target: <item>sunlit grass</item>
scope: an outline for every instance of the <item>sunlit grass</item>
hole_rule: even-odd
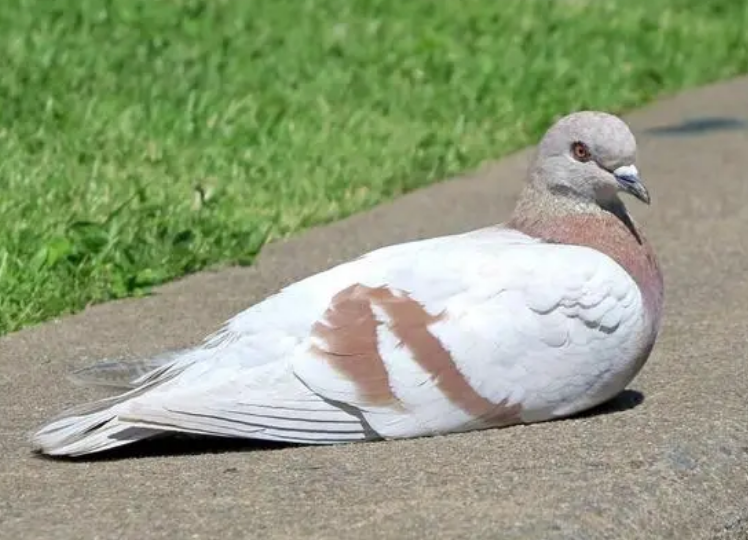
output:
[[[106,299],[139,294],[152,285],[218,263],[250,263],[265,241],[355,212],[533,142],[554,116],[576,108],[623,110],[664,93],[748,71],[747,4],[741,0],[617,0],[464,0],[460,2],[377,0],[6,0],[0,13],[0,187],[0,334]]]

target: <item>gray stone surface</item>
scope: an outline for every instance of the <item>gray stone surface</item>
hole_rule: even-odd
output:
[[[462,179],[441,183],[365,213],[269,247],[255,267],[196,275],[164,287],[150,298],[110,303],[0,339],[0,537],[9,539],[178,538],[522,538],[565,539],[748,538],[748,241],[748,79],[741,79],[668,98],[628,116],[640,141],[640,165],[653,195],[653,207],[630,204],[658,249],[666,274],[667,295],[665,328],[650,362],[626,393],[603,412],[565,421],[428,439],[331,447],[270,448],[204,441],[146,445],[106,460],[67,462],[34,457],[26,445],[27,433],[53,412],[97,394],[68,384],[63,374],[104,356],[152,353],[193,343],[230,315],[290,281],[371,248],[408,239],[470,229],[506,219],[521,183],[528,155],[525,151]]]

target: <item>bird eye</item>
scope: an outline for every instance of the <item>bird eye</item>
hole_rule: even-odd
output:
[[[578,141],[573,143],[571,149],[573,157],[577,160],[581,162],[588,162],[591,158],[591,154],[588,147],[583,143]]]

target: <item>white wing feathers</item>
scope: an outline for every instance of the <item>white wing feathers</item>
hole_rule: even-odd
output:
[[[110,401],[100,402],[51,422],[36,434],[33,442],[47,453],[72,455],[96,451],[168,431],[303,442],[332,443],[384,437],[408,437],[537,420],[569,413],[609,397],[610,379],[621,376],[625,354],[641,325],[641,294],[630,276],[608,257],[589,248],[541,243],[513,230],[491,228],[480,231],[387,247],[298,282],[234,317],[200,348],[185,353],[137,381],[141,386]],[[580,385],[589,390],[580,399]]]
[[[119,417],[120,421],[141,427],[229,437],[245,437],[293,442],[316,443],[346,442],[364,439],[367,433],[359,417],[327,402],[311,392],[290,375],[286,366],[275,364],[253,369],[247,383],[237,380],[229,380],[222,385],[214,386],[207,392],[195,394],[188,390],[173,391],[164,396],[145,397],[132,403]]]

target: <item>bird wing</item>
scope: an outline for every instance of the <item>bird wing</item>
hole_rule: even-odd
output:
[[[293,370],[308,387],[321,396],[356,408],[375,431],[385,437],[411,436],[465,430],[478,426],[503,425],[569,414],[603,401],[610,381],[625,377],[640,349],[643,318],[642,298],[638,287],[626,271],[606,255],[586,247],[539,243],[497,243],[490,249],[477,249],[468,242],[460,246],[433,246],[404,259],[383,278],[362,279],[336,293],[322,317],[314,323],[301,353],[294,356]]]
[[[631,277],[607,256],[588,248],[540,243],[501,228],[387,248],[297,283],[233,319],[206,346],[217,350],[214,357],[191,367],[173,379],[175,390],[141,402],[165,402],[175,427],[174,412],[181,411],[185,419],[204,414],[202,430],[224,435],[247,436],[246,426],[232,415],[251,421],[247,402],[256,410],[274,410],[277,424],[293,420],[303,432],[287,433],[288,440],[369,439],[372,432],[383,437],[412,436],[469,429],[476,426],[506,424],[532,419],[533,415],[563,412],[573,406],[581,385],[595,386],[595,369],[604,374],[616,369],[617,358],[626,352],[641,316],[641,296]],[[127,421],[147,421],[144,409],[131,406]],[[275,431],[271,438],[283,440],[283,432]],[[253,437],[268,438],[255,429]],[[273,428],[267,418],[262,429]]]
[[[616,368],[617,356],[625,355],[641,313],[641,296],[631,277],[610,258],[589,248],[546,244],[509,229],[495,228],[387,247],[297,282],[234,317],[200,346],[140,377],[133,391],[84,407],[41,428],[35,443],[50,453],[80,454],[116,446],[160,431],[179,431],[224,436],[327,443],[386,437],[409,437],[531,420],[535,416],[577,408],[572,398],[595,383],[595,373],[587,373],[598,369],[601,377]]]

